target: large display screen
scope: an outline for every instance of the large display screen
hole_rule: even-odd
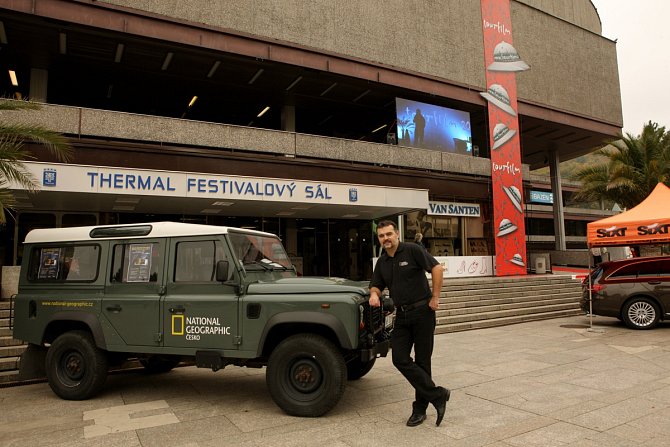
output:
[[[468,112],[452,109],[400,98],[396,98],[397,140],[399,145],[437,150],[468,155],[472,154],[472,138],[470,116]]]

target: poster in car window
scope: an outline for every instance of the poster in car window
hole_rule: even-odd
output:
[[[150,280],[152,256],[152,244],[131,244],[129,247],[129,257],[127,278],[127,282],[149,282]]]
[[[58,275],[61,255],[61,248],[45,248],[41,249],[40,264],[38,275],[38,279],[57,279]]]

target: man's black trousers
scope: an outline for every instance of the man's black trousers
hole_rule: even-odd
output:
[[[395,366],[415,389],[415,400],[413,404],[414,413],[425,413],[429,403],[441,397],[443,390],[435,385],[431,377],[431,358],[433,350],[434,333],[436,322],[435,312],[427,305],[405,312],[397,310],[394,328],[392,334],[392,359]],[[414,347],[415,359],[410,358],[412,347]]]

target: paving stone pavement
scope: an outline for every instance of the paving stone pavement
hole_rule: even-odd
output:
[[[489,447],[566,446],[581,447],[670,446],[670,322],[650,331],[631,331],[616,319],[595,317],[592,332],[587,317],[575,316],[436,336],[433,369],[436,382],[453,390],[443,425],[435,427],[435,410],[430,408],[426,422],[415,428],[405,427],[414,392],[391,364],[390,357],[380,360],[366,377],[349,383],[343,399],[333,411],[320,418],[298,418],[285,415],[270,399],[265,382],[265,370],[230,367],[216,373],[193,367],[179,368],[169,373],[154,376],[135,371],[109,376],[102,395],[87,401],[65,401],[56,397],[45,383],[0,389],[0,446],[163,446],[178,447],[227,446],[413,446]]]

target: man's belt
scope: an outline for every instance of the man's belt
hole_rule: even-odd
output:
[[[409,304],[397,306],[399,307],[397,308],[404,312],[410,311],[416,309],[425,305],[429,302],[429,299],[425,299]]]

